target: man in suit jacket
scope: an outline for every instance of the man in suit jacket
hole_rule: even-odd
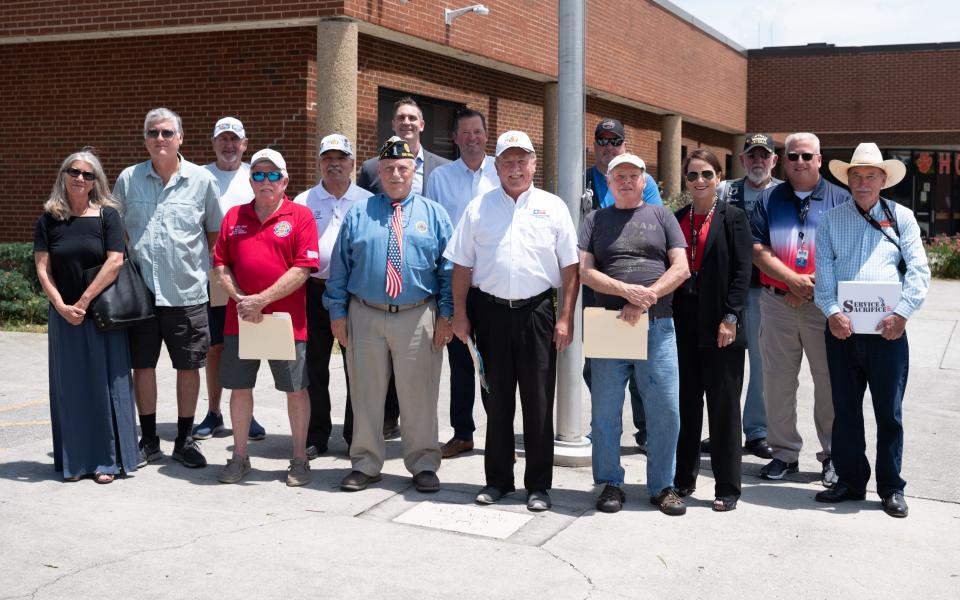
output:
[[[394,113],[392,121],[392,127],[395,135],[406,141],[411,150],[416,156],[416,172],[413,184],[413,192],[421,194],[426,190],[427,181],[433,169],[450,162],[449,160],[434,154],[422,147],[420,137],[425,125],[422,111],[416,102],[410,97],[403,97],[394,104]],[[358,185],[374,194],[383,192],[378,171],[379,158],[373,157],[363,163],[357,181]]]

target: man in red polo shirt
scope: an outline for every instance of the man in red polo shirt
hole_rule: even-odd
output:
[[[286,392],[292,433],[293,453],[286,481],[288,486],[302,486],[310,481],[309,465],[305,452],[310,411],[305,364],[305,353],[307,334],[304,284],[311,272],[318,271],[318,238],[312,212],[304,206],[291,202],[284,194],[289,180],[284,159],[276,150],[264,149],[252,156],[250,178],[255,197],[253,202],[231,208],[225,216],[214,252],[214,263],[219,279],[229,295],[224,333],[224,349],[220,372],[221,386],[231,390],[230,408],[234,434],[234,452],[218,479],[224,483],[238,483],[251,469],[247,448],[247,433],[253,410],[252,390],[261,361],[239,358],[239,319],[255,323],[262,322],[264,313],[285,312],[291,315],[297,357],[293,360],[269,360],[277,390]]]

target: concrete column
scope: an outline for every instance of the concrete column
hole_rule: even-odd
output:
[[[333,132],[339,132],[347,136],[353,144],[357,145],[357,99],[358,27],[356,22],[343,19],[332,19],[319,22],[317,29],[316,81],[316,123],[317,149],[321,138]],[[356,161],[358,169],[361,161]]]
[[[682,118],[678,115],[666,115],[662,118],[661,133],[660,179],[663,183],[665,200],[681,191],[681,157],[682,135]]]
[[[738,134],[733,137],[732,160],[732,166],[731,173],[727,175],[727,178],[732,179],[738,179],[745,176],[745,171],[740,161],[739,156],[743,149],[746,138],[745,134]]]
[[[543,189],[555,194],[557,193],[558,122],[558,82],[549,82],[544,85],[543,137],[543,154],[540,166],[543,178]]]

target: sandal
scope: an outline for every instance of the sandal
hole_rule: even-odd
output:
[[[104,473],[100,472],[96,472],[93,477],[94,481],[99,484],[108,484],[113,482],[116,477],[112,474]]]
[[[715,498],[712,509],[716,512],[728,512],[736,509],[738,501],[738,498],[734,496],[719,496]]]

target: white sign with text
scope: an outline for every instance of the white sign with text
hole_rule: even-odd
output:
[[[899,302],[901,295],[901,282],[851,281],[840,281],[838,285],[838,300],[842,313],[851,319],[854,333],[859,334],[879,334],[876,328],[880,320],[891,314]]]

